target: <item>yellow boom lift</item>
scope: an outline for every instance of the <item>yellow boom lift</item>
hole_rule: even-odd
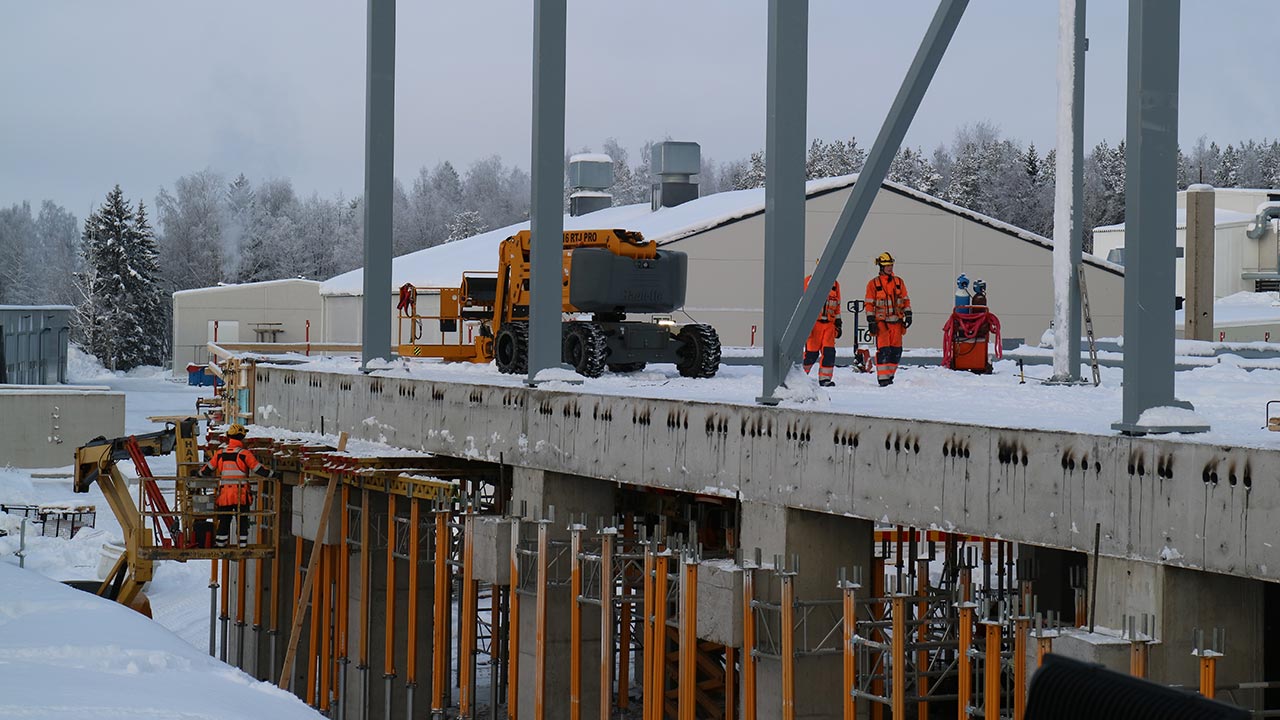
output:
[[[638,233],[620,229],[572,230],[564,232],[562,311],[576,316],[563,323],[563,360],[583,376],[598,377],[606,368],[615,372],[635,372],[651,362],[672,362],[684,377],[712,377],[719,369],[721,349],[717,332],[710,325],[627,320],[627,313],[666,315],[684,306],[687,276],[687,257],[683,252],[664,250]],[[465,272],[458,287],[438,288],[405,286],[400,292],[399,354],[403,357],[433,357],[452,361],[495,362],[502,373],[527,373],[530,252],[530,231],[523,230],[501,242],[497,272]],[[438,321],[440,342],[423,343],[423,321]],[[439,297],[439,311],[435,314],[419,313],[419,297]]]
[[[201,463],[197,435],[199,422],[193,418],[164,418],[164,430],[114,439],[96,438],[76,450],[73,490],[85,494],[96,481],[123,531],[126,549],[103,582],[96,587],[96,594],[140,610],[140,589],[152,579],[154,560],[239,559],[268,556],[274,552],[276,522],[262,522],[270,512],[265,509],[275,496],[271,481],[257,477],[247,481],[259,483],[254,489],[255,505],[250,515],[264,527],[257,543],[241,548],[212,548],[212,529],[218,513],[213,504],[219,481],[194,476]],[[145,458],[177,452],[177,473],[174,478],[153,476]],[[117,463],[131,460],[138,474],[136,496]]]

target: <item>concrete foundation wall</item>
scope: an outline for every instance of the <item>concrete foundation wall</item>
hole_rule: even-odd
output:
[[[63,467],[73,464],[76,448],[99,436],[114,438],[124,435],[125,398],[123,393],[86,387],[67,388],[0,385],[0,418],[4,418],[4,432],[0,434],[0,465],[29,468]]]
[[[522,467],[617,481],[917,527],[937,528],[1078,551],[1091,547],[1093,523],[1102,523],[1101,554],[1271,580],[1280,579],[1280,526],[1271,521],[1280,502],[1280,485],[1265,480],[1280,475],[1280,452],[1185,443],[1167,439],[1097,436],[858,416],[794,409],[591,395],[571,392],[258,368],[257,403],[274,407],[272,422],[296,431],[347,430],[352,436],[459,457],[505,462]]]
[[[1210,642],[1215,627],[1225,630],[1225,653],[1218,663],[1218,681],[1223,684],[1257,681],[1264,664],[1264,583],[1260,581],[1113,558],[1102,558],[1098,567],[1098,626],[1121,629],[1126,616],[1135,616],[1140,624],[1142,613],[1154,616],[1156,643],[1150,649],[1150,678],[1166,684],[1180,684],[1195,688],[1199,678],[1198,660],[1192,656],[1195,627],[1203,631],[1206,643]]]

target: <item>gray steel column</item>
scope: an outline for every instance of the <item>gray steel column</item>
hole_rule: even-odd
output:
[[[535,0],[534,9],[532,145],[531,251],[530,288],[531,293],[527,380],[531,384],[539,371],[561,366],[563,214],[567,0]]]
[[[1060,0],[1059,77],[1059,123],[1069,122],[1069,132],[1060,126],[1056,150],[1059,163],[1055,178],[1054,269],[1055,324],[1054,329],[1054,373],[1050,383],[1080,383],[1081,343],[1081,302],[1079,280],[1083,240],[1083,173],[1084,75],[1087,40],[1085,33],[1085,0]],[[1070,16],[1071,26],[1065,25]]]
[[[1133,434],[1207,430],[1207,425],[1164,422],[1139,425],[1139,417],[1150,408],[1173,406],[1191,409],[1191,405],[1174,399],[1174,369],[1175,235],[1180,0],[1130,0],[1129,25],[1127,130],[1126,135],[1126,259],[1125,267],[1123,408],[1121,421],[1113,424],[1114,429]]]
[[[362,320],[362,361],[366,365],[373,359],[391,359],[392,223],[394,125],[395,0],[368,0],[364,217],[364,254]]]
[[[774,404],[779,400],[772,395],[783,382],[799,356],[784,352],[782,341],[789,313],[803,292],[804,267],[807,75],[808,0],[769,0],[768,11],[765,246],[764,251],[763,384],[760,402]]]
[[[810,284],[790,318],[782,339],[781,358],[791,362],[800,355],[805,339],[821,311],[821,307],[844,262],[880,188],[885,176],[967,6],[969,0],[942,0],[934,16],[878,135],[852,193],[844,208],[821,257]],[[766,387],[765,396],[770,395],[773,389]]]
[[[1073,21],[1074,28],[1073,67],[1073,95],[1071,117],[1073,140],[1071,177],[1072,193],[1075,200],[1071,207],[1070,224],[1070,256],[1071,278],[1068,299],[1068,324],[1067,350],[1071,361],[1069,378],[1074,381],[1080,381],[1082,318],[1082,309],[1079,276],[1084,270],[1082,265],[1084,181],[1083,163],[1084,159],[1084,104],[1087,39],[1086,32],[1086,0],[1076,0],[1075,15]]]

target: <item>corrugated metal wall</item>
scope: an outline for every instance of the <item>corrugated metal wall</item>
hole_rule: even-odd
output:
[[[70,319],[72,308],[68,306],[14,306],[0,305],[0,383],[30,385],[48,385],[65,383],[67,379],[67,357],[70,332]]]

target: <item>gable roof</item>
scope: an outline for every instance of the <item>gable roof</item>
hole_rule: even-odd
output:
[[[564,228],[568,230],[610,227],[637,231],[661,245],[673,243],[690,236],[765,213],[765,192],[762,187],[707,195],[677,206],[654,211],[645,203],[607,208],[584,216],[564,216]],[[408,283],[423,287],[455,287],[465,271],[491,271],[495,269],[498,245],[506,238],[529,227],[528,220],[467,238],[409,253],[392,259],[392,288]],[[881,189],[908,197],[949,213],[959,215],[1022,241],[1048,249],[1054,246],[1050,239],[934,197],[900,184],[885,180]],[[320,294],[327,296],[361,296],[363,292],[363,269],[359,268],[332,278],[321,285]],[[806,183],[806,197],[810,199],[849,188],[857,182],[857,174],[813,180]],[[1087,254],[1084,261],[1117,274],[1123,274],[1122,267]]]

